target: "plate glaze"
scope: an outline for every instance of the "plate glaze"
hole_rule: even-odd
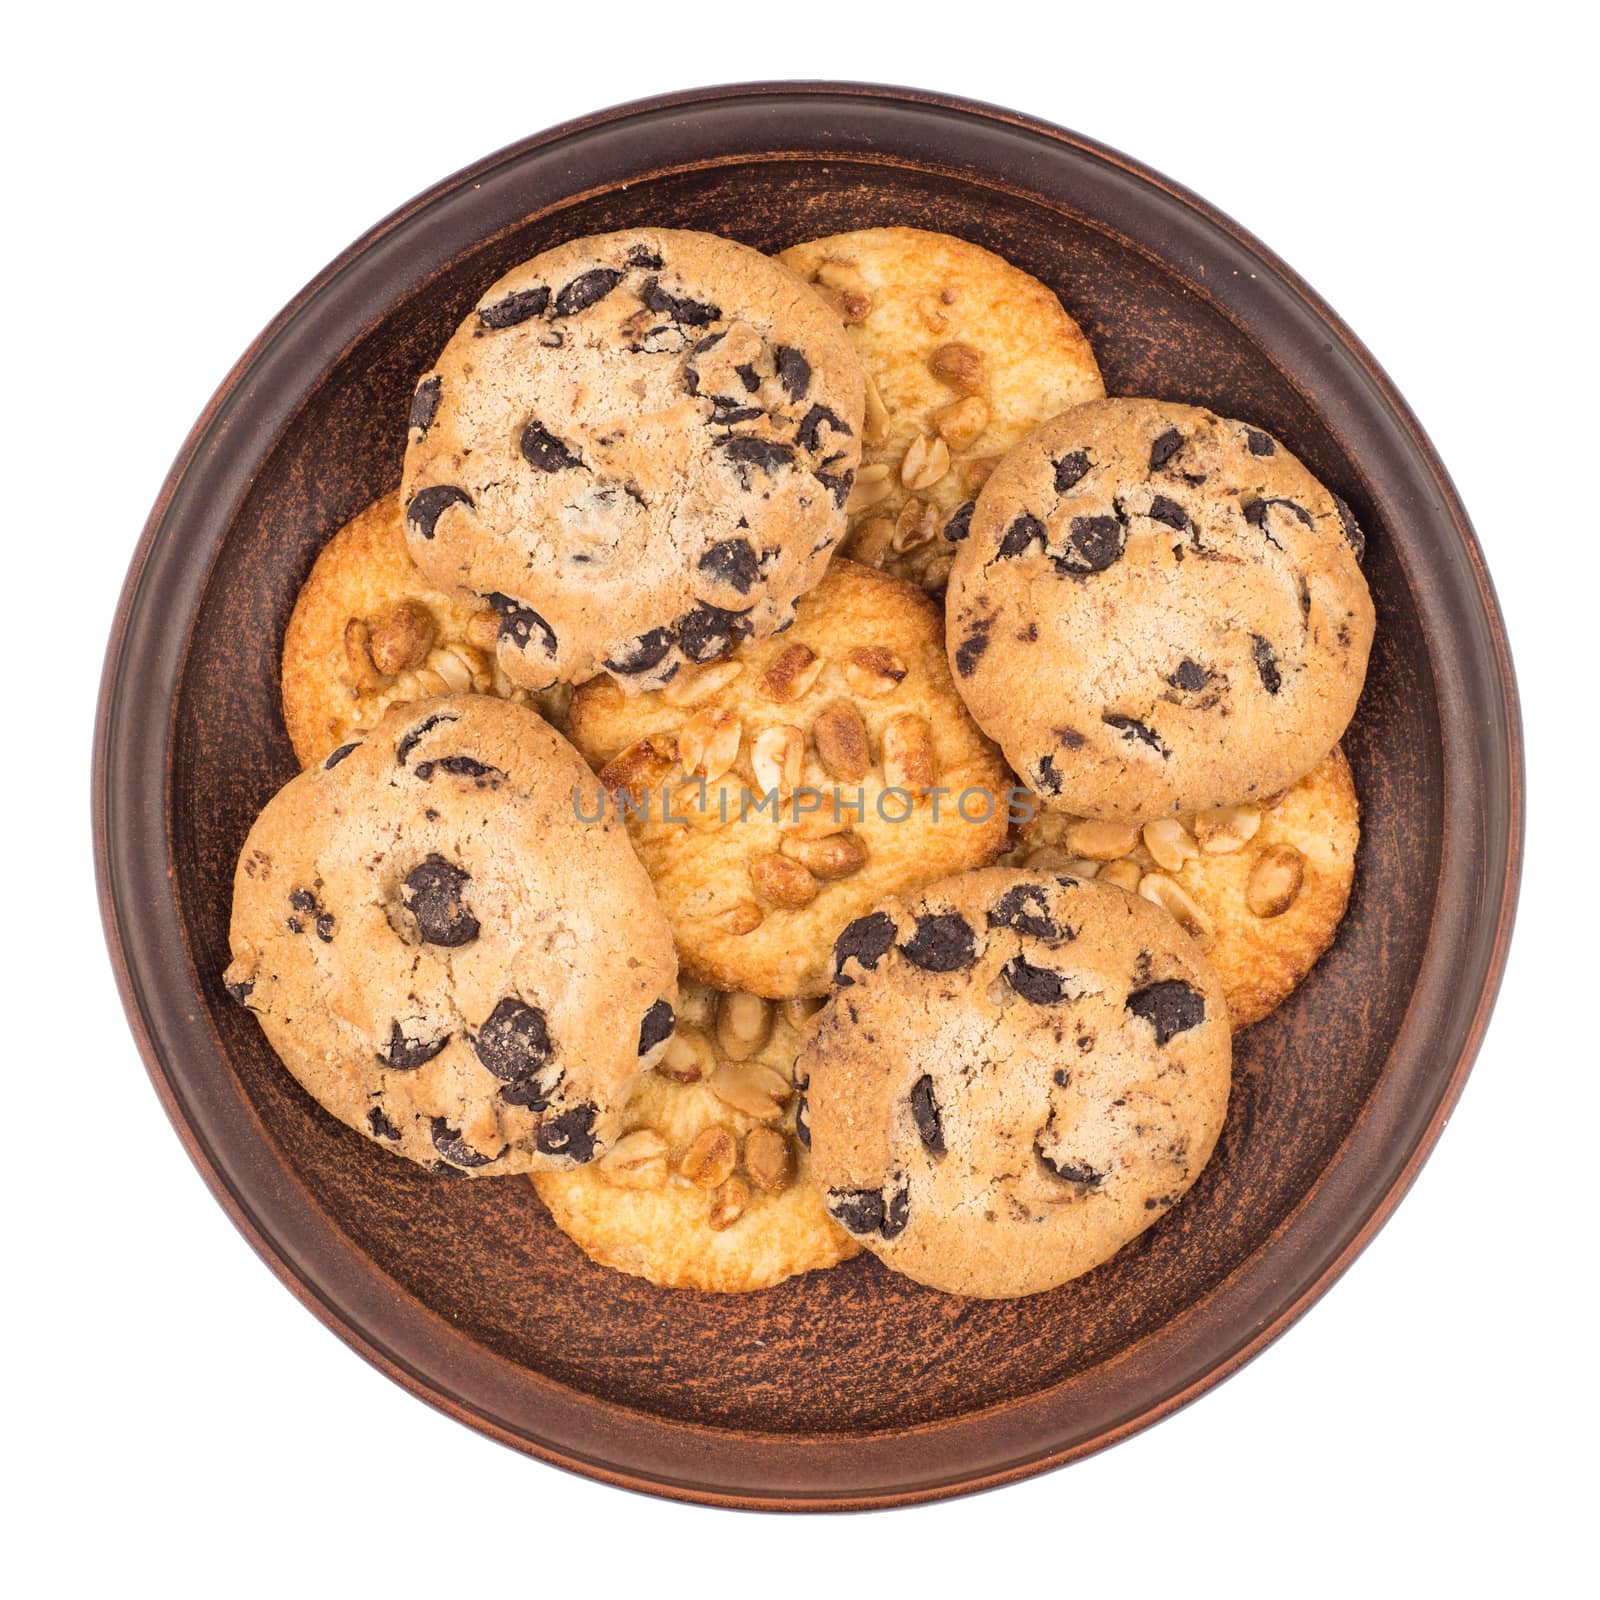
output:
[[[1012,113],[913,91],[857,85],[776,84],[725,87],[639,102],[551,130],[446,181],[375,227],[300,294],[246,353],[197,423],[161,493],[131,567],[108,651],[96,733],[95,838],[106,933],[132,1027],[158,1092],[215,1195],[275,1272],[334,1331],[415,1395],[526,1453],[629,1488],[738,1507],[834,1509],[905,1503],[996,1485],[1100,1449],[1195,1397],[1262,1348],[1322,1294],[1392,1211],[1436,1138],[1476,1053],[1503,967],[1519,874],[1522,820],[1521,738],[1509,654],[1480,551],[1443,467],[1392,385],[1349,331],[1281,261],[1191,194],[1091,141]],[[233,862],[256,811],[296,769],[277,707],[278,648],[295,595],[327,533],[398,479],[412,384],[487,284],[516,262],[576,234],[644,223],[716,230],[769,252],[810,236],[893,222],[954,232],[998,251],[1057,290],[1094,345],[1110,392],[1198,402],[1269,428],[1353,505],[1364,527],[1379,626],[1366,692],[1346,742],[1362,799],[1364,834],[1350,914],[1328,956],[1279,1013],[1237,1038],[1234,1100],[1216,1157],[1186,1201],[1102,1268],[1050,1294],[1008,1303],[945,1298],[891,1275],[869,1256],[750,1297],[667,1292],[591,1264],[553,1227],[525,1179],[443,1183],[335,1124],[299,1090],[222,987]]]

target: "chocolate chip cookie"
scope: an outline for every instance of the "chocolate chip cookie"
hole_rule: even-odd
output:
[[[687,975],[717,987],[777,998],[822,994],[828,987],[830,946],[840,929],[889,894],[910,892],[949,873],[988,864],[1006,847],[1011,779],[995,746],[978,731],[952,687],[938,608],[907,581],[838,559],[818,587],[799,601],[795,625],[781,637],[739,645],[724,661],[683,671],[663,690],[629,697],[603,678],[578,689],[569,712],[568,734],[615,796],[667,913]]]
[[[887,1265],[933,1288],[979,1297],[1012,1297],[1050,1289],[1100,1264],[1166,1212],[1189,1189],[1210,1157],[1225,1116],[1230,1086],[1231,1045],[1222,985],[1203,955],[1170,918],[1136,896],[1066,875],[992,868],[931,885],[914,903],[890,902],[844,929],[835,947],[836,992],[811,1024],[795,1067],[816,1181],[830,1214]]]
[[[572,1167],[605,1152],[639,1073],[659,1056],[673,1032],[676,965],[668,929],[643,870],[615,822],[580,823],[576,803],[599,788],[575,750],[530,710],[486,696],[466,695],[393,707],[365,738],[342,746],[279,790],[250,831],[236,869],[226,988],[257,1020],[288,1069],[327,1111],[387,1149],[450,1174],[488,1175]]]
[[[749,994],[723,995],[689,982],[680,988],[677,1030],[654,1071],[644,1074],[623,1115],[621,1137],[599,1161],[569,1172],[535,1174],[532,1181],[558,1224],[593,1260],[664,1287],[730,1294],[766,1288],[797,1274],[833,1265],[858,1253],[860,1247],[829,1217],[810,1178],[808,1153],[795,1135],[796,1099],[791,1074],[801,1026],[817,1002],[773,1003]]]
[[[742,245],[710,235],[663,229],[640,229],[571,241],[516,267],[488,290],[416,389],[402,483],[407,531],[416,565],[431,583],[485,594],[500,614],[498,658],[512,680],[534,689],[606,673],[631,690],[660,686],[683,664],[715,660],[738,640],[764,638],[791,619],[794,600],[818,581],[839,538],[859,456],[863,392],[860,364],[836,314],[788,269]]]
[[[1363,539],[1349,510],[1268,433],[1199,408],[1152,400],[1109,399],[1081,405],[1042,427],[1009,454],[985,485],[951,571],[947,644],[959,688],[976,719],[1047,806],[1082,816],[1140,821],[1253,800],[1289,786],[1308,772],[1343,735],[1362,688],[1375,621],[1358,561]]]
[[[840,234],[792,246],[779,256],[833,302],[846,323],[867,377],[862,463],[849,504],[851,534],[841,551],[856,560],[897,573],[933,591],[942,589],[975,495],[999,458],[1036,425],[1074,405],[1105,394],[1089,343],[1052,290],[988,250],[945,234],[904,227],[885,227]]]
[[[560,685],[537,695],[510,681],[495,659],[500,615],[469,590],[437,590],[425,580],[410,559],[397,490],[379,498],[338,530],[323,548],[297,598],[284,639],[280,685],[284,718],[297,757],[304,767],[320,761],[335,748],[372,729],[391,705],[451,693],[490,693],[533,706],[559,727],[569,692]]]
[[[1005,859],[1012,864],[1098,878],[1160,905],[1201,945],[1222,981],[1232,1025],[1236,1031],[1269,1015],[1300,985],[1332,942],[1348,905],[1360,832],[1358,800],[1347,761],[1338,747],[1289,790],[1261,800],[1143,824],[1084,819],[1041,809],[1020,828],[1016,845]]]

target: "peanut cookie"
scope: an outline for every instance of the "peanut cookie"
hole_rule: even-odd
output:
[[[614,793],[669,918],[686,974],[716,987],[778,998],[826,992],[829,949],[840,928],[890,894],[910,891],[955,871],[988,864],[1006,846],[1010,778],[997,751],[967,716],[952,686],[935,603],[903,579],[837,559],[820,585],[799,602],[796,623],[780,638],[742,644],[724,661],[684,671],[662,691],[627,697],[603,678],[577,690],[569,713],[568,734]]]
[[[1043,426],[1009,454],[986,484],[951,572],[947,626],[950,657],[968,707],[1047,806],[1082,816],[1139,821],[1222,806],[1279,791],[1305,775],[1341,737],[1361,693],[1374,625],[1374,609],[1357,561],[1362,538],[1347,508],[1265,432],[1193,406],[1119,398],[1082,405]]]
[[[500,615],[469,590],[438,590],[425,581],[409,555],[397,491],[381,497],[337,531],[322,550],[298,596],[284,639],[281,680],[282,706],[290,738],[302,766],[311,766],[343,743],[372,729],[391,705],[449,693],[479,692],[531,704],[559,727],[569,692],[558,687],[536,696],[510,681],[495,659]]]
[[[859,456],[863,393],[860,364],[837,316],[788,269],[744,246],[706,234],[647,228],[574,240],[517,267],[489,289],[416,390],[401,490],[413,556],[430,583],[486,594],[500,611],[499,660],[510,678],[531,688],[585,680],[604,670],[632,689],[659,686],[684,662],[711,661],[739,639],[766,637],[790,619],[795,599],[817,582],[844,528],[844,509]]]
[[[1231,1043],[1220,979],[1174,922],[1137,896],[1068,876],[993,868],[934,884],[914,903],[893,901],[843,930],[835,949],[836,992],[811,1024],[795,1068],[816,1183],[832,1216],[889,1266],[932,1288],[979,1297],[1015,1297],[1053,1288],[1106,1260],[1180,1199],[1208,1161],[1224,1120],[1230,1087]]]
[[[580,823],[574,799],[599,787],[574,750],[532,711],[491,697],[466,694],[392,707],[365,739],[341,747],[287,784],[265,807],[244,844],[235,878],[226,989],[254,1014],[288,1070],[328,1112],[392,1151],[441,1170],[481,1175],[565,1168],[588,1160],[608,1147],[641,1068],[653,1063],[672,1033],[676,967],[670,936],[645,874],[615,822]]]
[[[791,1075],[801,1025],[817,1002],[792,1001],[777,1005],[749,994],[721,995],[698,984],[680,988],[678,1029],[654,1071],[644,1075],[623,1115],[622,1137],[599,1162],[566,1173],[536,1173],[532,1180],[558,1224],[593,1260],[664,1287],[728,1294],[762,1289],[809,1270],[831,1266],[858,1253],[860,1247],[829,1218],[809,1177],[809,1156],[795,1136],[796,1101]]]
[[[1021,827],[1010,863],[1111,882],[1166,909],[1204,949],[1222,981],[1235,1030],[1265,1018],[1296,989],[1331,943],[1348,906],[1359,836],[1359,807],[1348,763],[1338,746],[1290,790],[1262,800],[1144,824],[1075,818],[1043,809]]]
[[[867,375],[867,399],[861,467],[849,502],[850,534],[842,552],[861,562],[898,573],[933,591],[942,590],[972,500],[995,462],[1032,428],[1069,407],[1105,394],[1095,357],[1078,327],[1049,288],[988,250],[948,235],[900,226],[841,234],[793,246],[779,256],[832,300],[847,324]]]

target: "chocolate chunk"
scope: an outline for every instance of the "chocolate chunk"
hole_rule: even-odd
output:
[[[787,346],[778,346],[774,353],[776,373],[791,402],[798,402],[809,391],[812,375],[810,363],[799,348]]]
[[[827,1209],[837,1222],[849,1232],[859,1237],[879,1232],[885,1222],[885,1207],[883,1193],[877,1190],[834,1191],[826,1196]]]
[[[287,898],[292,908],[308,915],[315,913],[319,908],[317,899],[311,892],[303,889],[298,889],[291,892]]]
[[[1036,543],[1042,549],[1045,543],[1046,535],[1043,524],[1030,514],[1024,513],[1014,520],[1001,539],[996,557],[1010,559],[1020,557]]]
[[[661,287],[658,278],[650,277],[640,287],[639,296],[643,304],[652,311],[666,316],[682,326],[703,327],[720,319],[722,314],[717,305],[674,295]]]
[[[427,943],[446,948],[456,948],[471,942],[480,933],[480,924],[465,907],[463,893],[471,878],[465,871],[436,854],[430,854],[406,876],[402,893],[402,901],[416,920],[421,937]]]
[[[1045,754],[1037,763],[1033,786],[1039,793],[1054,796],[1061,792],[1062,776],[1056,771],[1054,756]]]
[[[983,654],[989,646],[991,622],[986,619],[980,623],[957,648],[955,655],[955,665],[959,676],[966,678],[971,676]]]
[[[975,932],[960,914],[942,913],[919,917],[912,937],[899,947],[906,958],[921,969],[934,972],[949,972],[968,966],[976,959]]]
[[[1104,1182],[1106,1174],[1097,1171],[1086,1163],[1052,1158],[1036,1145],[1036,1151],[1042,1164],[1059,1179],[1088,1188],[1096,1188]]]
[[[418,430],[420,435],[425,435],[431,425],[439,403],[441,390],[441,379],[435,375],[424,379],[415,390],[409,417],[409,427]]]
[[[584,310],[609,294],[624,275],[619,269],[596,268],[579,275],[560,290],[555,299],[554,314],[561,317],[574,315]]]
[[[712,402],[711,422],[716,425],[727,426],[761,417],[767,414],[759,407],[741,405],[738,401],[723,397],[715,397]]]
[[[554,658],[559,647],[553,628],[536,612],[500,592],[492,592],[485,597],[500,616],[498,638],[525,652],[537,644],[547,656]]]
[[[609,670],[624,676],[636,675],[650,670],[660,664],[672,647],[674,638],[671,628],[660,627],[625,642],[603,661],[603,665]]]
[[[907,1225],[909,1214],[909,1191],[902,1187],[888,1198],[883,1222],[879,1230],[881,1237],[886,1241],[892,1240],[901,1234]]]
[[[768,474],[773,474],[793,461],[793,447],[785,443],[740,435],[736,435],[718,441],[720,447],[728,459],[740,469],[741,482],[748,489],[750,480],[749,468]]]
[[[1118,516],[1082,516],[1072,520],[1065,551],[1055,562],[1059,570],[1076,573],[1088,573],[1106,570],[1121,557],[1126,542],[1126,528]]]
[[[411,498],[406,510],[406,520],[409,528],[421,538],[431,540],[434,536],[438,518],[449,507],[456,504],[464,504],[471,508],[474,503],[466,491],[454,485],[434,485],[420,490]]]
[[[499,1157],[482,1154],[464,1142],[460,1130],[452,1126],[443,1117],[434,1117],[431,1121],[431,1138],[434,1146],[445,1160],[457,1167],[475,1168],[487,1165]]]
[[[1171,753],[1155,732],[1145,724],[1135,718],[1107,713],[1102,715],[1102,722],[1116,730],[1128,741],[1143,743],[1165,758]]]
[[[747,611],[731,611],[702,602],[693,610],[680,619],[678,627],[680,647],[690,660],[701,663],[714,659],[728,649],[735,640],[748,637],[751,629]]]
[[[1290,511],[1304,526],[1314,527],[1314,520],[1307,511],[1296,502],[1281,496],[1250,500],[1241,507],[1247,523],[1258,530],[1277,548],[1281,548],[1271,533],[1268,518],[1269,509],[1275,505]]]
[[[872,970],[893,944],[896,930],[892,918],[885,912],[874,912],[849,923],[841,932],[834,943],[835,981],[839,987],[851,986],[856,980],[844,973],[845,963],[853,957],[864,969]]]
[[[817,470],[812,474],[822,486],[831,493],[836,509],[843,509],[851,491],[855,475],[853,470],[836,475]],[[830,539],[817,548],[825,548],[834,541]]]
[[[712,581],[730,586],[741,595],[748,595],[760,574],[760,561],[754,546],[745,538],[733,538],[713,544],[700,557],[697,564],[698,570]]]
[[[841,417],[824,404],[813,404],[797,425],[796,439],[801,448],[813,453],[820,451],[823,447],[822,429],[826,427],[848,436],[852,431]]]
[[[1332,498],[1341,523],[1341,527],[1359,562],[1364,558],[1366,544],[1365,537],[1349,504],[1340,496],[1333,494]]]
[[[431,781],[436,770],[452,776],[470,778],[476,780],[492,780],[502,779],[506,776],[501,769],[479,762],[475,757],[456,755],[418,763],[414,770],[416,777],[423,782]],[[481,781],[477,785],[484,787]]]
[[[1190,520],[1184,508],[1168,496],[1158,495],[1153,498],[1147,514],[1150,518],[1179,531],[1186,531],[1190,526]]]
[[[1202,689],[1209,680],[1210,674],[1202,665],[1186,657],[1168,677],[1167,681],[1174,687],[1187,692],[1194,692]]]
[[[1048,1005],[1058,1003],[1064,998],[1064,982],[1060,974],[1050,969],[1033,965],[1020,955],[1008,961],[1002,970],[1002,976],[1010,988],[1024,999],[1036,1005]]]
[[[641,1024],[637,1052],[641,1057],[648,1054],[672,1035],[675,1030],[675,1013],[673,1007],[663,999],[656,1001],[646,1013]]]
[[[754,394],[759,390],[761,379],[753,364],[746,363],[736,366],[734,370],[747,393]]]
[[[1182,434],[1175,428],[1169,428],[1152,443],[1149,459],[1149,470],[1154,471],[1163,468],[1182,447],[1184,442]]]
[[[1269,457],[1276,453],[1275,441],[1267,434],[1254,428],[1245,427],[1245,437],[1250,453],[1259,457]]]
[[[368,1129],[374,1138],[389,1141],[398,1141],[401,1137],[401,1131],[385,1114],[379,1107],[373,1107],[368,1110],[367,1119]]]
[[[332,915],[324,912],[318,915],[315,920],[314,927],[316,935],[320,941],[332,944],[334,935],[335,921]]]
[[[438,726],[455,722],[459,719],[453,715],[438,713],[427,717],[410,729],[402,738],[396,750],[396,764],[404,765],[414,748],[428,732]]]
[[[1051,941],[1075,938],[1074,930],[1060,927],[1050,914],[1044,888],[1036,884],[1020,884],[1006,891],[987,914],[988,925],[996,928],[1005,927],[1024,935]]]
[[[909,1097],[912,1114],[924,1146],[933,1154],[941,1155],[946,1152],[940,1110],[934,1095],[932,1077],[925,1074],[914,1084]]]
[[[809,1150],[812,1144],[808,1102],[803,1092],[796,1098],[795,1133],[803,1147]]]
[[[644,245],[636,245],[629,253],[627,259],[629,266],[652,270],[660,270],[664,264],[660,255]]]
[[[542,1010],[514,996],[505,996],[496,1006],[470,1042],[481,1065],[504,1083],[515,1085],[539,1084],[547,1097],[559,1080],[559,1074],[549,1075],[553,1052],[546,1017]]]
[[[249,998],[255,988],[254,979],[236,982],[225,982],[224,987],[231,998],[240,1006],[246,1006]]]
[[[327,757],[323,764],[324,770],[329,770],[338,764],[360,746],[363,741],[353,741],[337,748]]]
[[[597,1141],[594,1130],[597,1113],[595,1106],[586,1103],[577,1105],[543,1122],[537,1132],[536,1147],[542,1154],[566,1156],[579,1165],[590,1161],[595,1153]]]
[[[450,1037],[448,1033],[436,1039],[411,1038],[406,1035],[400,1022],[392,1021],[390,1036],[381,1055],[391,1069],[403,1071],[415,1070],[438,1055],[448,1043]]]
[[[1255,665],[1263,686],[1270,695],[1276,695],[1280,692],[1282,681],[1276,655],[1269,641],[1259,635],[1253,635],[1253,653]]]
[[[520,441],[520,450],[526,461],[538,471],[553,473],[583,466],[580,459],[567,448],[566,444],[536,420],[530,420],[523,430]]]
[[[1070,750],[1075,750],[1084,746],[1087,741],[1086,736],[1077,730],[1070,727],[1056,727],[1051,730],[1063,748]]]
[[[943,527],[943,537],[948,541],[954,543],[963,541],[969,536],[972,517],[975,507],[975,501],[968,500],[957,507],[950,515]]]
[[[544,314],[550,302],[550,291],[548,286],[539,285],[529,289],[515,292],[495,303],[478,311],[478,319],[482,329],[499,330],[513,326]]]
[[[1086,452],[1080,450],[1068,454],[1055,463],[1054,487],[1057,494],[1064,494],[1080,482],[1090,469],[1091,464]]]
[[[1126,1002],[1127,1010],[1149,1022],[1155,1030],[1157,1046],[1163,1046],[1175,1035],[1201,1025],[1206,1015],[1204,996],[1187,983],[1180,980],[1164,980],[1150,984],[1131,993]]]

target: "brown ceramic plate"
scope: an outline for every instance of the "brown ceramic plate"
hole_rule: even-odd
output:
[[[1411,1183],[1464,1082],[1502,972],[1517,885],[1522,823],[1520,728],[1506,641],[1477,543],[1445,472],[1408,409],[1359,342],[1285,265],[1194,196],[1109,150],[1016,113],[860,84],[726,87],[624,106],[539,135],[447,181],[374,228],[300,294],[248,351],[194,426],[134,556],[110,645],[98,718],[94,804],[99,881],[108,938],[132,1027],[163,1101],[216,1196],[281,1279],[340,1336],[412,1392],[510,1446],[605,1480],[666,1495],[750,1507],[861,1507],[932,1498],[1012,1480],[1102,1448],[1200,1394],[1284,1331],[1352,1261]],[[1353,504],[1366,530],[1379,630],[1366,694],[1347,741],[1363,801],[1365,832],[1351,911],[1334,949],[1282,1011],[1238,1039],[1235,1095],[1218,1154],[1186,1201],[1106,1266],[1050,1295],[1004,1304],[946,1298],[890,1275],[870,1257],[745,1298],[667,1292],[591,1264],[554,1229],[526,1180],[443,1183],[339,1127],[302,1094],[222,987],[233,861],[257,809],[296,770],[276,705],[278,648],[294,597],[325,534],[398,479],[411,385],[487,283],[518,261],[572,235],[646,223],[710,229],[770,251],[811,236],[888,222],[954,231],[1000,252],[1058,290],[1095,345],[1110,392],[1197,401],[1270,428]]]

